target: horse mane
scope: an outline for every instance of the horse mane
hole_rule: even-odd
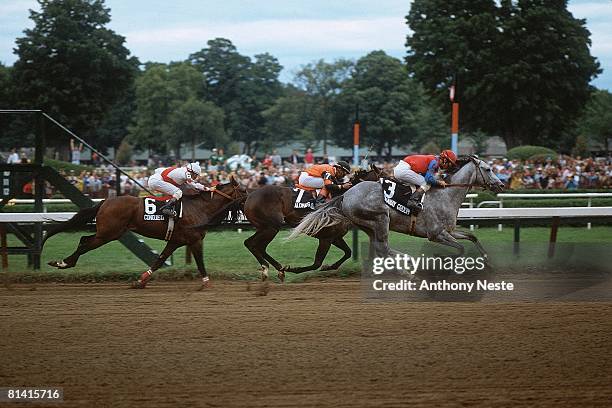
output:
[[[471,162],[475,162],[474,161],[479,158],[475,155],[467,155],[463,156],[460,156],[457,160],[457,165],[451,170],[447,171],[447,173],[452,175],[453,174],[457,173],[460,169],[466,165]]]

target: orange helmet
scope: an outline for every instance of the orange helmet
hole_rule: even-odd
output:
[[[440,154],[441,164],[449,164],[456,165],[457,161],[457,155],[451,150],[446,149],[448,150],[443,150]]]

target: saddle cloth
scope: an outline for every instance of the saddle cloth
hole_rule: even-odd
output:
[[[408,205],[411,196],[416,190],[415,186],[410,186],[397,181],[393,178],[382,177],[379,180],[382,186],[384,199],[385,203],[390,207],[406,215],[411,215],[411,211]]]
[[[313,204],[311,200],[317,196],[320,190],[320,189],[309,188],[298,185],[293,188],[293,201],[295,209],[310,209],[314,210]]]
[[[161,213],[160,209],[172,196],[166,196],[158,197],[154,196],[144,197],[144,221],[166,221],[169,217]],[[175,205],[175,209],[177,213],[177,218],[182,218],[182,200],[179,200]]]

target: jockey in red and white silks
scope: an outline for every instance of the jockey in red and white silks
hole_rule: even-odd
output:
[[[149,177],[148,182],[148,186],[153,190],[173,197],[162,208],[162,212],[173,215],[172,205],[182,197],[183,193],[180,187],[184,185],[197,190],[206,191],[207,187],[195,181],[201,173],[201,169],[198,162],[190,163],[183,167],[177,167],[159,168],[155,170],[154,174]]]

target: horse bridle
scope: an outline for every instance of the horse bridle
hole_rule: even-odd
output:
[[[214,186],[208,189],[211,193],[211,200],[215,193],[220,195],[230,200],[236,200],[242,197],[239,197],[235,198],[228,194],[221,191],[216,188],[216,186]],[[239,186],[240,185],[232,185],[232,194],[236,192],[238,190]]]
[[[487,181],[479,165],[482,160],[474,157],[470,157],[470,161],[474,163],[478,172],[476,176],[476,182],[479,174],[482,180],[482,185],[477,184],[473,183],[466,183],[448,184],[444,187],[466,187],[469,189],[475,188],[492,189],[493,185],[491,182]]]

